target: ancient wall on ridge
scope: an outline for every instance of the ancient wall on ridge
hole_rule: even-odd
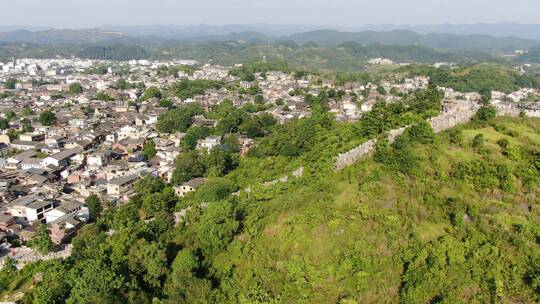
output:
[[[477,104],[473,103],[456,103],[456,106],[447,109],[447,111],[438,116],[431,118],[429,121],[433,129],[436,133],[452,128],[460,124],[470,121],[476,112],[478,108]],[[365,156],[374,151],[377,140],[373,139],[361,145],[344,153],[338,155],[334,164],[334,171],[339,171],[353,164]],[[404,133],[404,132],[408,126],[392,130],[388,132],[388,141],[391,143],[399,136]]]

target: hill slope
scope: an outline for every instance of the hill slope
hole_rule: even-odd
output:
[[[261,208],[256,226],[259,232],[254,235],[244,234],[236,239],[226,251],[215,258],[216,267],[232,271],[230,284],[240,289],[240,294],[249,297],[256,291],[270,299],[285,303],[299,302],[322,303],[365,303],[494,302],[534,302],[540,295],[531,282],[531,276],[538,279],[540,252],[538,240],[540,151],[540,119],[525,120],[503,118],[486,127],[462,127],[462,144],[452,144],[447,134],[456,134],[455,130],[438,136],[434,144],[414,146],[412,154],[420,159],[413,174],[401,174],[370,159],[363,161],[341,173],[327,176],[318,182],[296,183],[275,188],[273,198],[263,197],[252,199],[251,203]],[[480,133],[484,134],[485,142],[481,148],[471,148],[473,137]],[[508,149],[501,148],[496,142],[503,138],[509,141]],[[523,162],[527,150],[534,151],[532,160]]]
[[[122,207],[112,207],[94,224],[87,225],[75,239],[72,256],[64,262],[53,261],[36,264],[0,279],[5,294],[23,290],[28,293],[22,302],[59,303],[209,303],[461,303],[512,302],[532,303],[540,299],[539,193],[540,189],[540,119],[498,118],[489,124],[467,125],[432,137],[427,130],[411,129],[391,147],[380,145],[374,155],[339,173],[331,173],[331,155],[348,145],[340,142],[356,126],[346,124],[327,132],[319,126],[302,125],[315,137],[314,150],[299,158],[249,156],[242,159],[242,164],[225,179],[213,179],[191,196],[176,203],[172,189],[148,177],[135,187],[140,194]],[[264,186],[254,184],[254,180],[266,180],[290,171],[301,163],[306,166],[303,177]],[[173,204],[180,208],[192,206],[183,221],[174,227],[170,213],[162,213]],[[251,191],[227,198],[233,189],[231,182],[242,187],[251,185]],[[31,278],[40,271],[44,280],[33,287]]]

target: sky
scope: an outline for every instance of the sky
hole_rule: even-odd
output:
[[[513,22],[524,23],[540,23],[540,1],[535,0],[347,0],[164,0],[14,0],[3,6],[4,12],[0,21],[0,25],[28,25],[61,28],[79,28],[94,27],[107,24],[120,25],[185,25],[208,24],[212,25],[268,23],[273,24],[335,26],[360,26],[368,24],[444,24]]]

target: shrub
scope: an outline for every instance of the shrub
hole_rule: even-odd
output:
[[[492,119],[496,117],[496,110],[494,107],[488,106],[483,106],[483,107],[479,109],[473,118],[473,122],[479,123],[480,124],[484,124],[492,120]]]
[[[407,129],[407,134],[411,141],[420,143],[425,144],[433,143],[435,139],[435,134],[430,124],[426,121],[422,121],[419,123],[414,125]]]
[[[484,144],[485,138],[484,140],[484,135],[481,133],[479,133],[473,138],[472,143],[472,147],[476,148],[480,147]]]
[[[461,144],[463,140],[463,136],[461,130],[457,129],[452,129],[449,133],[449,139],[451,143],[457,145]]]

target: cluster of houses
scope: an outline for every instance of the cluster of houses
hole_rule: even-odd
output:
[[[158,98],[139,101],[146,88],[153,86],[164,89],[182,79],[218,80],[237,85],[207,90],[188,99],[172,98],[172,103],[177,106],[198,102],[208,112],[225,100],[230,100],[237,108],[255,103],[254,96],[244,93],[256,85],[267,111],[280,123],[311,115],[310,109],[302,94],[292,94],[298,90],[316,96],[323,90],[333,89],[342,92],[340,98],[330,98],[329,109],[341,121],[356,120],[382,98],[387,101],[399,100],[403,93],[426,87],[430,80],[426,77],[416,77],[396,82],[384,81],[375,85],[350,82],[338,85],[332,80],[316,81],[309,75],[299,79],[292,74],[278,71],[255,74],[253,81],[243,81],[230,73],[231,68],[214,65],[200,65],[193,61],[177,61],[163,62],[140,60],[123,63],[73,59],[21,59],[11,62],[0,64],[0,84],[16,78],[13,88],[0,88],[0,118],[5,119],[8,112],[13,112],[7,129],[0,130],[0,233],[26,242],[34,235],[37,222],[47,224],[54,242],[58,244],[66,241],[91,216],[84,204],[85,199],[93,194],[119,204],[126,201],[134,194],[134,184],[144,176],[151,175],[170,181],[176,166],[175,161],[182,149],[180,144],[185,134],[179,132],[165,135],[155,131],[158,118],[169,110],[160,106]],[[197,149],[211,150],[221,145],[222,137],[212,135],[197,141]],[[183,196],[204,184],[204,178],[197,178],[175,188],[177,195]],[[39,113],[52,108],[56,119],[52,125],[42,125],[37,118]],[[159,73],[160,68],[180,65],[194,66],[191,73],[180,69],[173,75],[163,75]],[[214,128],[219,122],[200,115],[193,118],[192,125]],[[148,141],[153,141],[156,154],[151,160],[145,157],[143,149]],[[240,137],[241,155],[255,143],[253,139]],[[122,78],[145,85],[119,88],[117,84]],[[113,101],[96,100],[98,92],[105,92]],[[81,84],[82,92],[69,93],[72,83]],[[91,71],[97,66],[104,67],[97,73]]]

